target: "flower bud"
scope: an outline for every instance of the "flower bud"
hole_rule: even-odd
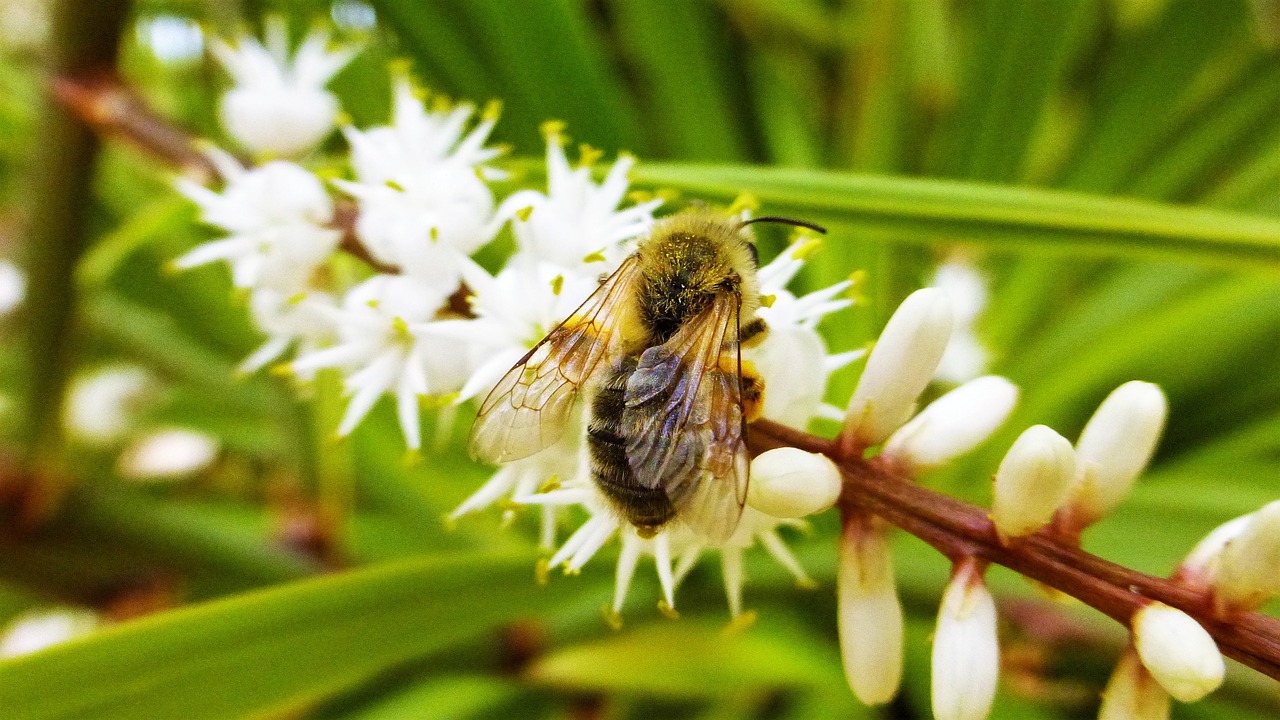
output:
[[[985,376],[970,381],[952,390],[933,402],[890,437],[883,452],[915,474],[939,467],[969,451],[988,438],[1006,419],[1016,403],[1019,394],[1018,387],[1003,377]]]
[[[1107,397],[1087,423],[1076,445],[1076,480],[1072,495],[1072,513],[1076,527],[1083,528],[1109,513],[1126,495],[1151,458],[1163,428],[1167,412],[1167,401],[1159,387],[1151,383],[1132,381],[1120,386]]]
[[[1223,606],[1233,609],[1254,609],[1280,593],[1280,500],[1269,504],[1251,515],[1238,536],[1228,541],[1223,548],[1211,580],[1217,601]]]
[[[888,703],[898,691],[903,667],[903,610],[895,589],[891,552],[885,530],[871,526],[869,520],[856,518],[846,523],[840,547],[840,560],[837,576],[838,611],[838,629],[844,669],[851,688],[858,699],[868,705]]]
[[[838,499],[842,485],[840,473],[834,463],[824,456],[789,447],[784,447],[762,453],[752,461],[747,501],[752,507],[776,518],[801,518],[830,508]]]
[[[1121,657],[1102,695],[1102,701],[1099,713],[1099,720],[1165,720],[1170,714],[1170,697],[1141,663],[1136,653],[1130,647]]]
[[[1136,612],[1131,622],[1135,646],[1143,665],[1168,693],[1182,702],[1195,702],[1222,684],[1225,669],[1224,661],[1212,637],[1192,617],[1181,611],[1158,602],[1152,602]]]
[[[1015,442],[1000,464],[994,480],[992,520],[1001,539],[1017,538],[1032,534],[1049,522],[1070,491],[1074,474],[1074,453],[1070,442],[1048,427],[1039,424],[1024,431]]]
[[[981,720],[989,714],[995,693],[999,667],[995,603],[975,562],[969,559],[958,566],[944,594],[940,608],[932,656],[932,707],[937,720]]]
[[[868,358],[865,368],[846,411],[845,436],[847,443],[865,446],[880,443],[909,418],[919,397],[932,378],[950,336],[953,321],[948,299],[943,291],[931,287],[913,292],[893,314]]]

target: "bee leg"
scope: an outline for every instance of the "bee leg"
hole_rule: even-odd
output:
[[[741,327],[739,334],[739,345],[746,347],[753,347],[759,344],[767,335],[768,331],[768,327],[762,318],[757,317],[745,325]]]

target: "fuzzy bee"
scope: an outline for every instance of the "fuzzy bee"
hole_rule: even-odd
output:
[[[724,540],[735,530],[746,498],[748,482],[747,424],[759,417],[765,387],[752,365],[740,357],[741,348],[763,338],[767,326],[755,315],[760,305],[757,252],[747,224],[768,221],[823,229],[787,218],[761,217],[745,221],[704,211],[688,211],[657,222],[637,248],[572,315],[544,337],[499,382],[483,402],[471,435],[470,451],[478,459],[498,463],[527,457],[557,441],[563,434],[580,393],[591,394],[587,441],[591,475],[603,495],[641,537],[652,537],[675,519],[711,540]]]

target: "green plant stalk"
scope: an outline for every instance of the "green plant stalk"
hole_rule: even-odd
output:
[[[74,270],[87,245],[87,224],[91,203],[91,184],[99,145],[94,133],[51,98],[46,98],[41,139],[31,166],[35,169],[27,235],[28,306],[31,310],[26,351],[30,372],[25,402],[28,421],[25,452],[27,468],[42,477],[56,476],[62,448],[61,407],[66,381],[73,364],[76,303]],[[49,65],[49,79],[70,76],[106,75],[113,72],[119,41],[131,4],[114,0],[59,0],[53,7],[52,53]]]

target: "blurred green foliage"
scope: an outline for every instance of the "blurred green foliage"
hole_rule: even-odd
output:
[[[122,38],[121,75],[172,122],[217,141],[216,98],[227,82],[203,51],[201,29],[227,35],[281,12],[300,34],[311,22],[329,22],[366,49],[332,84],[357,125],[386,119],[389,62],[405,57],[429,87],[454,97],[505,103],[497,134],[520,160],[542,156],[541,122],[564,119],[574,140],[642,156],[638,184],[719,200],[752,189],[767,209],[828,222],[833,230],[800,281],[815,289],[865,268],[864,302],[823,327],[834,350],[862,346],[939,259],[963,256],[989,270],[993,288],[978,330],[995,354],[993,368],[1024,388],[1023,403],[1003,435],[930,482],[955,495],[984,503],[996,461],[1022,427],[1045,422],[1072,438],[1108,390],[1130,378],[1157,382],[1170,394],[1172,416],[1157,460],[1130,502],[1086,537],[1086,549],[1144,571],[1164,575],[1207,530],[1280,494],[1280,73],[1270,0],[540,0],[147,1],[135,3]],[[61,330],[81,370],[121,359],[150,368],[163,388],[144,425],[193,427],[220,438],[225,455],[208,475],[177,485],[139,486],[117,477],[114,448],[62,447],[71,485],[57,512],[33,530],[0,536],[0,611],[6,618],[56,600],[109,608],[161,578],[179,607],[31,657],[0,663],[0,713],[9,718],[240,717],[402,718],[456,717],[911,718],[928,716],[928,632],[948,565],[916,540],[901,538],[898,559],[909,623],[907,686],[890,708],[862,709],[843,685],[834,638],[834,517],[791,540],[821,588],[807,591],[756,554],[748,559],[747,605],[760,616],[757,626],[729,634],[717,571],[700,566],[680,589],[681,621],[660,618],[652,580],[639,578],[620,633],[599,617],[613,578],[607,553],[577,577],[533,583],[534,523],[476,516],[447,529],[440,518],[486,476],[462,451],[468,411],[427,421],[441,441],[417,462],[407,462],[388,407],[382,407],[344,444],[332,443],[333,389],[302,397],[277,376],[237,378],[233,368],[260,341],[220,267],[170,275],[164,263],[208,236],[158,164],[108,141],[93,174],[86,252],[72,271],[79,294],[73,324]],[[45,4],[32,0],[0,1],[0,247],[20,258],[25,224],[42,209],[28,202],[32,155],[42,146],[41,58],[52,51]],[[1046,646],[1030,628],[1008,623],[1009,661],[993,718],[1089,718],[1122,634],[1092,613],[1066,608],[1087,640]],[[1210,701],[1174,710],[1179,717],[1273,717],[1280,709],[1276,685],[1238,672]],[[33,380],[19,342],[0,344],[0,389],[12,400]],[[28,304],[0,328],[11,339],[39,325],[42,308]],[[8,403],[0,432],[16,453],[29,418]],[[1035,600],[1035,591],[1007,573],[992,579],[1002,596]],[[290,531],[301,519],[331,546],[322,558]],[[857,371],[838,376],[830,399],[847,398]]]

